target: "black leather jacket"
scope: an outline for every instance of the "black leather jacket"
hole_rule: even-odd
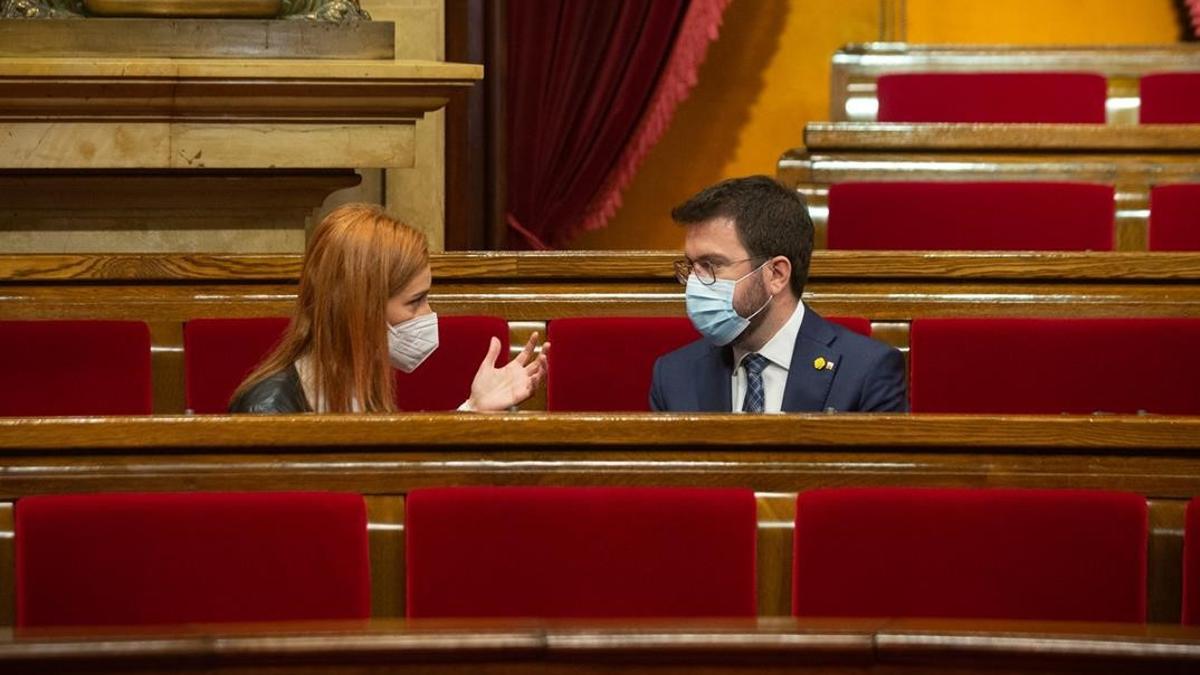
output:
[[[293,365],[261,381],[230,404],[229,412],[234,413],[281,414],[312,412],[304,393],[297,369]]]

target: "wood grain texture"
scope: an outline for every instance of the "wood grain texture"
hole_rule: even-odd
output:
[[[365,624],[272,625],[215,627],[199,626],[152,630],[40,632],[0,637],[0,661],[8,673],[43,672],[48,668],[112,672],[137,672],[164,666],[209,672],[336,673],[398,672],[577,673],[640,672],[677,673],[794,672],[799,665],[806,672],[843,673],[881,672],[896,673],[1035,672],[1054,673],[1113,672],[1115,667],[1150,673],[1182,672],[1200,666],[1200,632],[1193,628],[1036,622],[837,620],[799,620],[780,618],[755,621],[726,620],[609,622],[481,621],[375,621]]]
[[[838,251],[814,250],[809,277],[813,281],[836,280],[987,280],[1200,281],[1200,256],[1186,253],[1102,252]],[[300,270],[301,255],[128,254],[124,255],[86,254],[0,254],[0,282],[71,281],[296,281]],[[682,256],[677,251],[639,251],[623,252],[581,251],[577,252],[532,253],[470,252],[432,254],[431,262],[436,283],[451,281],[477,281],[481,283],[518,284],[534,281],[594,282],[638,280],[668,282],[674,288],[672,262]]]
[[[810,152],[852,151],[857,152],[892,150],[911,152],[926,150],[994,152],[1009,150],[1025,151],[1056,150],[1074,153],[1085,151],[1173,152],[1200,152],[1200,125],[1140,125],[1132,127],[1118,127],[1090,124],[907,123],[857,122],[808,122],[804,130],[804,144]]]

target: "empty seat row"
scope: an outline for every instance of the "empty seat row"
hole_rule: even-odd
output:
[[[796,501],[791,610],[798,616],[906,616],[1142,622],[1146,619],[1147,509],[1145,498],[1131,493],[1067,490],[844,488],[801,492]],[[144,624],[194,622],[365,618],[371,614],[365,507],[360,496],[328,493],[174,493],[49,496],[19,499],[15,510],[17,617],[19,626]],[[481,487],[424,489],[409,493],[404,511],[408,617],[658,617],[753,616],[756,610],[756,501],[753,492],[738,489]],[[1188,509],[1185,548],[1183,619],[1188,623],[1200,622],[1200,500]]]
[[[878,106],[877,120],[882,122],[941,123],[1105,123],[1107,115],[1108,81],[1103,74],[1080,72],[926,72],[884,74],[876,80]],[[1143,124],[1200,123],[1200,72],[1147,73],[1139,78],[1139,122]]]
[[[1200,319],[916,319],[910,330],[910,395],[912,411],[994,414],[1125,413],[1200,414],[1200,354],[1193,347],[1200,342]],[[30,322],[0,322],[0,415],[150,414],[150,351],[147,327],[139,322]],[[659,356],[699,337],[684,317],[574,318],[553,320],[547,334],[553,344],[547,388],[547,408],[552,411],[647,411],[652,365]],[[186,389],[189,408],[198,413],[223,413],[235,388],[271,349],[286,325],[285,318],[191,320],[185,326]],[[397,398],[402,410],[453,410],[467,397],[474,371],[493,335],[508,345],[508,324],[499,317],[446,316],[440,320],[441,348],[413,374],[397,373]],[[835,319],[862,334],[870,334],[870,323],[864,319]]]
[[[1115,248],[1115,223],[1114,187],[1102,184],[1061,182],[889,181],[839,182],[828,187],[827,248],[847,250],[1008,250],[1109,251]],[[1153,251],[1200,251],[1200,184],[1154,186],[1150,192],[1148,248]]]

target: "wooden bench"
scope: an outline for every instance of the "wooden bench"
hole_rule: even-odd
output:
[[[816,251],[804,300],[826,316],[859,316],[872,320],[874,336],[903,350],[908,346],[909,321],[924,317],[1200,317],[1200,256],[1181,253],[997,253]],[[153,354],[155,413],[184,412],[182,326],[189,318],[286,316],[294,306],[300,256],[281,255],[0,255],[0,319],[135,319],[150,324]],[[509,320],[512,345],[523,345],[531,331],[545,332],[545,324],[555,318],[581,316],[684,316],[683,289],[675,282],[671,265],[679,252],[449,253],[432,257],[435,282],[430,300],[439,313],[497,315]],[[529,400],[525,409],[544,409],[544,398]]]
[[[836,52],[832,60],[830,110],[830,120],[864,122],[875,121],[878,104],[876,97],[876,80],[882,74],[927,72],[936,73],[986,72],[1090,72],[1104,75],[1109,83],[1105,114],[1110,125],[1137,125],[1139,109],[1139,78],[1146,73],[1181,71],[1200,71],[1200,50],[1194,45],[1067,47],[924,45],[896,43],[850,44]]]
[[[0,636],[0,667],[9,674],[63,671],[142,673],[155,669],[228,673],[364,673],[389,672],[572,673],[631,672],[678,673],[806,672],[841,673],[883,672],[894,673],[1087,673],[1102,672],[1181,673],[1200,668],[1200,629],[1161,625],[1085,624],[1034,622],[895,620],[795,620],[785,618],[755,621],[628,622],[460,621],[375,621],[351,624],[179,627],[146,631],[80,630]]]
[[[1159,184],[1200,183],[1200,125],[1159,125],[1130,128],[1092,125],[962,124],[897,124],[833,122],[809,124],[805,130],[805,146],[787,151],[778,161],[778,179],[805,195],[816,224],[818,248],[825,246],[829,185],[853,181],[1067,181],[1106,184],[1114,187],[1113,222],[1117,251],[1143,251],[1147,249],[1151,189]]]
[[[768,615],[789,613],[792,522],[796,492],[831,486],[1007,487],[1107,489],[1145,494],[1150,504],[1148,607],[1151,621],[1178,622],[1180,609],[1182,532],[1187,501],[1200,493],[1200,418],[1151,416],[1062,416],[1022,417],[822,414],[775,416],[630,414],[518,414],[488,415],[446,413],[396,416],[157,416],[153,417],[0,419],[0,599],[0,624],[11,623],[13,558],[12,502],[26,495],[117,491],[332,490],[362,493],[367,501],[372,562],[374,616],[401,616],[404,608],[404,495],[413,488],[464,485],[593,485],[743,487],[757,491],[759,508],[759,612]]]

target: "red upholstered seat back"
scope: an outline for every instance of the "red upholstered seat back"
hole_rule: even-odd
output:
[[[396,370],[396,398],[398,409],[408,411],[425,411],[454,410],[469,398],[471,384],[480,364],[486,356],[491,336],[498,337],[501,343],[501,351],[497,361],[498,367],[510,361],[508,324],[503,318],[487,316],[439,316],[439,348],[419,367],[409,375]]]
[[[1115,208],[1112,186],[1076,183],[974,182],[905,182],[859,182],[834,184],[829,190],[828,248],[871,250],[1112,250]]]
[[[912,322],[910,341],[910,397],[912,412],[990,413],[995,414],[1121,413],[1200,414],[1200,350],[1200,319],[918,319]]]
[[[1149,228],[1149,249],[1153,251],[1200,251],[1200,184],[1178,184],[1152,187],[1150,202],[1151,208]]]
[[[1183,580],[1182,623],[1190,625],[1200,625],[1200,497],[1193,499],[1187,507],[1183,559]]]
[[[870,488],[819,490],[798,495],[794,554],[793,613],[802,616],[932,617],[1143,622],[1145,618],[1147,510],[1144,498],[1137,494],[1062,490],[904,489]]]
[[[149,331],[146,323],[130,321],[0,321],[0,415],[15,416],[88,415],[139,415],[152,413],[151,356]]]
[[[288,318],[271,317],[265,318],[193,319],[184,324],[185,389],[188,409],[200,414],[223,413],[227,411],[233,393],[255,367],[265,359],[278,344],[288,324]]]
[[[878,122],[1066,123],[1104,123],[1106,119],[1107,82],[1103,75],[1090,73],[1045,72],[994,73],[975,72],[971,73],[916,73],[883,75],[877,79]]]
[[[16,506],[17,625],[22,626],[71,625],[112,625],[367,618],[370,606],[370,584],[364,502],[359,495],[321,493],[175,493],[48,496],[19,499]]]
[[[655,359],[701,337],[686,317],[587,317],[556,319],[547,326],[552,345],[547,383],[547,409],[553,411],[649,411],[648,397]],[[871,335],[870,320],[858,317],[828,319],[863,335]]]
[[[413,490],[406,505],[408,612],[409,617],[627,617],[752,616],[755,612],[756,503],[751,490],[621,488],[532,488],[461,488]]]
[[[600,318],[558,318],[549,323],[548,332],[552,345],[547,383],[547,409],[553,411],[649,411],[648,397],[654,361],[659,357],[701,337],[686,317]]]
[[[1200,72],[1181,72],[1179,73],[1164,73],[1143,75],[1140,81],[1140,100],[1139,121],[1144,124],[1200,123]]]

